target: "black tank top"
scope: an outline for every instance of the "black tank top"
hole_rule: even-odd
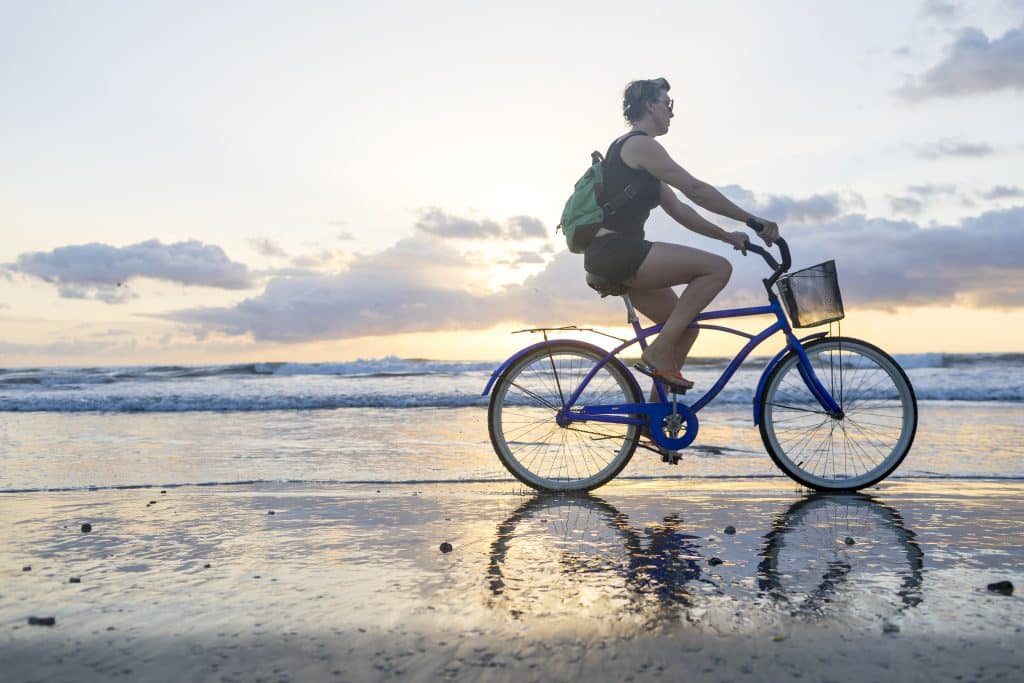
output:
[[[624,142],[635,135],[648,135],[642,131],[632,131],[614,141],[608,149],[604,177],[604,201],[609,201],[620,196],[626,186],[631,184],[637,195],[617,209],[613,214],[606,213],[604,219],[604,227],[625,236],[644,239],[644,225],[652,209],[659,205],[661,184],[658,179],[646,171],[633,169],[624,163],[621,157],[621,149]]]

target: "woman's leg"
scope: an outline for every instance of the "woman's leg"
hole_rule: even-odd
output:
[[[681,245],[658,242],[654,244],[638,270],[626,283],[631,290],[660,290],[681,284],[687,285],[672,307],[661,332],[643,354],[644,361],[662,371],[678,371],[696,336],[695,331],[688,330],[688,326],[696,317],[725,286],[731,275],[732,267],[728,260],[714,254]],[[662,295],[657,295],[660,299],[659,312],[663,311],[668,299]]]
[[[678,301],[678,297],[671,288],[666,288],[651,290],[629,289],[630,298],[637,310],[655,323],[663,323],[668,320]],[[682,336],[678,345],[673,349],[674,353],[673,360],[676,368],[681,368],[691,348],[697,337],[699,330],[688,327]],[[649,400],[654,401],[658,400],[657,390],[652,386]]]

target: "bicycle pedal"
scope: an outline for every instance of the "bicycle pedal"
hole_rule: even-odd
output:
[[[672,465],[678,465],[680,458],[680,454],[673,452],[662,452],[662,462]]]

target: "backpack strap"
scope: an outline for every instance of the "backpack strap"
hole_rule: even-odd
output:
[[[627,184],[617,197],[602,203],[602,207],[605,211],[607,215],[613,215],[627,203],[636,197],[637,193],[632,184]],[[618,145],[621,160],[621,147],[626,140],[637,135],[647,135],[647,133],[640,131],[632,131],[613,142],[610,146],[607,154],[603,161],[606,170],[607,167],[607,160],[612,154],[614,148]],[[593,152],[592,158],[599,153]]]

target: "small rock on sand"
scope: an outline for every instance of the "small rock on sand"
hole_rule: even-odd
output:
[[[728,535],[732,535],[736,533],[736,529],[731,524],[724,529],[724,533]]]
[[[92,525],[89,523],[83,523],[81,526],[81,532],[86,533],[88,533],[92,531]]]
[[[453,550],[453,546],[448,542],[442,542],[439,548],[442,553],[448,553]]]
[[[717,566],[723,564],[723,560],[717,557],[712,557],[708,560],[708,564],[711,566]]]
[[[209,563],[205,563],[204,566],[204,568],[210,568],[211,566],[211,564]]]
[[[29,565],[25,565],[27,566],[23,566],[22,571],[24,572],[31,571],[32,567]]]
[[[851,546],[855,544],[855,539],[849,536],[844,539],[844,543]]]
[[[266,512],[269,515],[273,515],[277,514],[274,512],[276,511],[270,510]]]
[[[81,581],[80,577],[70,577],[69,579],[69,583],[77,584],[82,582]]]
[[[987,589],[988,591],[998,593],[1009,596],[1013,594],[1013,584],[1009,581],[1000,581],[994,583],[988,584]]]
[[[897,624],[889,622],[885,622],[883,625],[882,630],[883,633],[896,633],[900,632],[900,628]]]
[[[30,616],[28,619],[28,625],[45,626],[51,626],[55,625],[56,621],[55,617],[41,617]]]

